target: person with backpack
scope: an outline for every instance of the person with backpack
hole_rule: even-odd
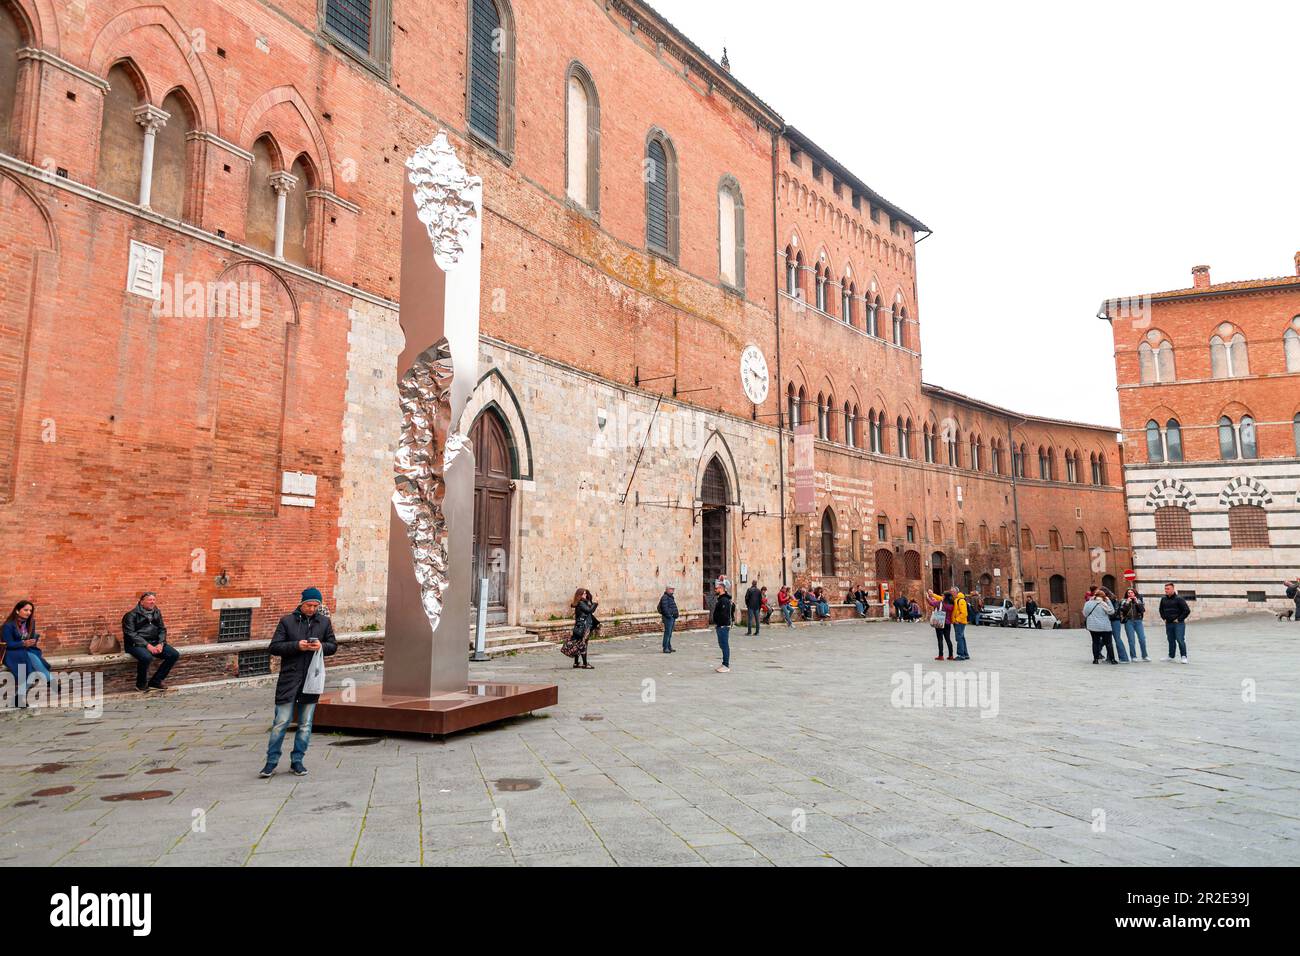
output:
[[[679,611],[675,599],[673,586],[669,585],[665,587],[664,593],[661,597],[657,608],[663,623],[662,653],[674,653],[671,643],[672,636],[676,621],[679,616]]]
[[[1167,660],[1172,663],[1176,658],[1175,653],[1176,649],[1180,654],[1182,663],[1188,663],[1185,635],[1187,619],[1190,615],[1190,608],[1187,601],[1178,594],[1174,583],[1166,583],[1165,592],[1159,604],[1159,615],[1165,623],[1169,654]]]
[[[730,656],[729,649],[729,631],[735,619],[736,610],[734,602],[721,581],[715,585],[715,602],[711,614],[711,621],[714,625],[718,643],[722,654],[722,663],[715,671],[719,673],[728,673]]]
[[[966,627],[969,622],[969,604],[965,595],[959,588],[952,588],[949,593],[953,600],[952,621],[956,643],[956,660],[965,661],[970,659],[965,638]]]
[[[1091,590],[1083,608],[1084,623],[1092,638],[1093,663],[1098,664],[1101,660],[1101,649],[1105,647],[1108,664],[1119,664],[1115,656],[1111,623],[1115,608],[1106,598],[1105,592],[1100,589]]]

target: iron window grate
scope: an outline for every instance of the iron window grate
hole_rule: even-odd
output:
[[[225,643],[251,640],[252,608],[234,608],[220,610],[218,637],[218,643]]]
[[[328,28],[363,52],[368,54],[370,50],[371,6],[370,0],[327,0],[325,21]]]
[[[240,677],[261,676],[270,674],[270,655],[268,651],[243,651],[238,654],[238,673]]]

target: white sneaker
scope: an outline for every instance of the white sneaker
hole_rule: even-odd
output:
[[[1171,656],[1164,659],[1166,663],[1167,662],[1173,662],[1177,659]]]
[[[1181,659],[1181,663],[1186,664],[1188,663],[1188,657],[1186,656],[1182,656]]]
[[[716,673],[729,673],[730,669],[726,666],[720,666],[716,668]]]

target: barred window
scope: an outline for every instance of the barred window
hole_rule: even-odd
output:
[[[891,551],[882,547],[875,552],[875,573],[877,580],[884,581],[892,580],[893,576],[893,555]]]
[[[353,53],[358,54],[375,66],[386,67],[389,57],[389,32],[391,0],[325,0],[323,17],[325,34],[341,42],[341,46]]]
[[[505,151],[513,147],[513,77],[515,42],[511,12],[503,0],[471,0],[469,48],[467,78],[468,125],[471,131],[487,142]]]
[[[1231,547],[1235,549],[1265,549],[1270,547],[1266,513],[1262,507],[1257,505],[1234,505],[1229,510],[1229,527]]]
[[[1161,550],[1171,550],[1190,549],[1194,546],[1190,513],[1185,507],[1175,505],[1156,508],[1155,515],[1156,549]]]
[[[676,159],[672,144],[663,133],[652,132],[647,142],[643,171],[646,187],[646,236],[648,249],[672,258],[676,258],[678,247],[677,213],[678,208]]]
[[[920,553],[914,550],[909,550],[904,553],[904,577],[909,580],[919,580],[921,577]]]

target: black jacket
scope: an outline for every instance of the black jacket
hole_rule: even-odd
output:
[[[1136,599],[1125,599],[1120,605],[1120,619],[1124,621],[1136,620],[1140,620],[1144,617],[1145,611],[1145,605],[1140,597]]]
[[[583,600],[578,603],[575,608],[575,620],[573,633],[574,639],[580,639],[591,631],[595,626],[595,615],[596,603]]]
[[[756,585],[751,585],[747,590],[745,596],[745,604],[746,608],[752,611],[757,611],[761,608],[762,600],[761,590]]]
[[[1161,597],[1159,608],[1160,617],[1167,623],[1184,622],[1190,614],[1190,608],[1187,601],[1180,595],[1176,594],[1172,596],[1165,595]]]
[[[320,640],[325,657],[333,655],[338,648],[330,618],[319,612],[309,618],[296,609],[280,619],[268,649],[270,653],[281,658],[281,663],[274,701],[278,705],[292,702],[299,698],[308,701],[315,701],[319,695],[305,695],[300,693],[315,652],[303,652],[298,645],[301,640]]]
[[[734,623],[736,611],[734,602],[729,594],[725,593],[717,598],[711,616],[712,623],[716,626],[729,626]]]
[[[134,647],[144,647],[149,644],[166,644],[166,630],[160,610],[156,606],[151,612],[138,605],[122,617],[123,639],[123,649],[128,650]]]
[[[661,597],[658,607],[658,611],[662,617],[670,619],[675,619],[680,615],[675,601],[675,597],[665,592]]]

